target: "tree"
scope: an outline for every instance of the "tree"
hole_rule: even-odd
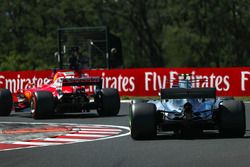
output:
[[[61,27],[78,27],[107,25],[112,33],[120,37],[122,41],[124,62],[124,67],[203,67],[248,66],[250,62],[249,54],[250,52],[250,3],[246,0],[224,0],[218,1],[196,0],[94,0],[76,0],[73,2],[70,0],[63,0],[59,1],[53,0],[11,0],[2,2],[0,8],[0,70],[41,69],[57,66],[56,60],[53,53],[57,50],[57,29]],[[25,66],[7,66],[16,61],[21,61],[20,58],[25,61]]]

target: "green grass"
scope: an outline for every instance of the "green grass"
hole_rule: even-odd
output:
[[[250,101],[250,97],[246,96],[242,97],[235,97],[235,99],[245,101]]]

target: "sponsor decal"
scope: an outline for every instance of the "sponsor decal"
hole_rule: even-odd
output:
[[[178,82],[179,75],[184,73],[189,74],[193,87],[214,87],[217,91],[217,95],[222,96],[250,96],[250,67],[236,67],[232,68],[143,68],[133,69],[91,70],[86,70],[82,71],[84,76],[88,77],[99,76],[102,80],[102,84],[104,88],[117,88],[121,96],[157,96],[161,88],[169,88]],[[44,71],[31,71],[9,72],[0,72],[0,86],[9,89],[14,93],[32,87],[41,87],[43,84],[48,83],[51,72],[50,70]],[[95,85],[86,86],[86,92],[93,92]],[[89,82],[99,82],[95,79],[88,81]],[[81,82],[87,82],[82,80]]]
[[[87,84],[96,84],[101,83],[101,79],[98,77],[87,77],[85,78],[62,78],[63,85],[68,85],[81,84],[79,85],[84,84],[82,85]]]
[[[0,72],[0,87],[2,87],[8,89],[13,93],[24,92],[22,91],[29,88],[40,87],[50,81],[50,80],[48,77],[50,73],[47,73],[50,71],[30,71],[24,72],[26,71],[22,71],[20,72]]]

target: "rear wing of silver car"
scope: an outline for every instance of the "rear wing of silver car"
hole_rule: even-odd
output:
[[[161,93],[161,99],[176,99],[193,98],[216,98],[216,89],[214,88],[168,88],[164,89],[161,89],[160,95]]]
[[[99,77],[84,77],[82,78],[63,78],[62,81],[62,86],[79,86],[94,85],[98,86],[100,89],[102,86],[102,79]]]

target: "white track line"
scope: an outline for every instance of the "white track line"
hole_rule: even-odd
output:
[[[114,132],[110,131],[112,132],[108,131],[102,131],[104,132],[100,131],[78,131],[76,132],[82,134],[80,133],[88,134],[111,134],[109,135],[115,134],[119,134],[120,132],[121,131]]]
[[[56,137],[39,138],[35,139],[33,140],[35,141],[10,141],[0,142],[0,144],[8,144],[17,145],[17,147],[13,148],[8,148],[1,150],[0,148],[0,152],[14,150],[27,149],[40,147],[44,147],[56,145],[65,145],[84,142],[88,142],[105,140],[110,139],[117,138],[129,135],[130,134],[129,127],[123,126],[110,125],[90,124],[82,124],[64,123],[60,123],[32,122],[28,122],[28,124],[39,125],[44,125],[44,124],[53,126],[54,125],[59,126],[57,125],[70,126],[71,129],[75,128],[78,130],[74,131],[69,130],[69,133],[76,133],[76,134],[66,134],[67,138],[60,138],[60,136],[62,137],[65,135],[60,135]],[[83,136],[83,134],[77,134],[78,131],[81,131],[82,129],[86,129],[82,131],[86,131],[88,132],[87,136]],[[27,124],[27,122],[0,122],[1,123],[11,124],[15,123],[23,124]],[[89,132],[93,131],[93,129],[96,129],[97,133],[101,133],[96,138],[97,134],[90,134]],[[70,137],[69,135],[79,135],[75,137],[80,137],[78,138]],[[125,130],[129,131],[125,133],[120,133],[124,130]],[[40,142],[34,140],[43,140],[45,142]],[[94,138],[92,139],[87,139],[88,136]],[[79,126],[86,127],[84,128],[77,128]],[[85,128],[88,126],[93,126],[90,128]],[[112,130],[110,131],[105,131],[105,129],[108,130]],[[119,129],[113,129],[115,128],[121,128]],[[111,133],[110,135],[107,134]],[[83,138],[86,137],[86,139]]]
[[[111,135],[103,135],[89,134],[67,134],[63,135],[66,136],[79,137],[106,137]]]
[[[121,102],[126,103],[131,103],[132,100],[121,100]]]
[[[119,132],[122,130],[118,129],[111,129],[105,128],[107,129],[101,128],[103,129],[93,128],[75,128],[75,127],[70,130],[72,131],[98,131],[113,132]]]
[[[55,145],[59,145],[63,143],[58,143],[52,142],[54,143],[44,142],[31,142],[20,141],[12,143],[13,144],[25,145],[40,146],[46,146]]]
[[[66,128],[73,129],[77,129],[78,130],[82,128],[86,128],[87,129],[92,128],[103,129],[98,127],[92,126],[94,127],[84,126],[79,127],[77,126],[73,126],[75,127],[69,126],[65,126]]]
[[[46,138],[41,140],[48,141],[58,141],[61,142],[59,141],[65,142],[63,141],[68,142],[80,142],[91,141],[88,139],[80,139],[66,138]]]

